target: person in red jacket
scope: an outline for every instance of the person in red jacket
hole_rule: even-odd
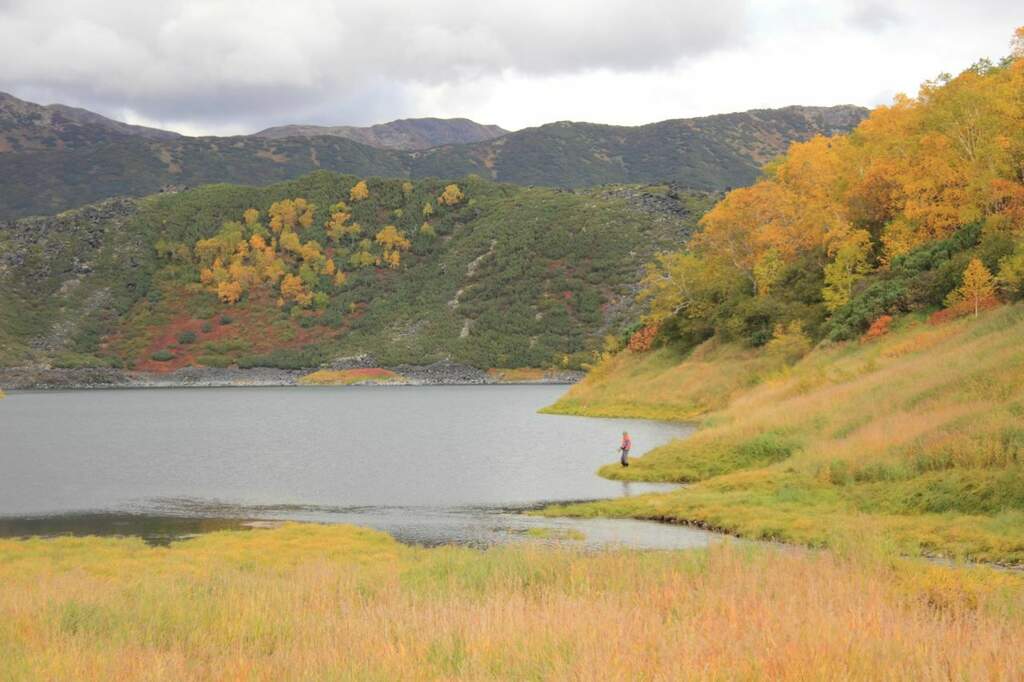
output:
[[[628,433],[624,431],[622,435],[622,440],[619,449],[621,453],[621,465],[624,467],[629,467],[628,458],[631,447],[631,439]]]

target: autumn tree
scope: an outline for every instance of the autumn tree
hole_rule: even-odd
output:
[[[302,197],[292,199],[287,199],[273,203],[268,212],[270,219],[270,228],[275,233],[302,228],[307,228],[311,226],[314,220],[315,206]]]
[[[291,300],[304,307],[309,306],[312,301],[312,295],[306,288],[300,276],[290,274],[286,274],[282,280],[280,289],[282,297],[286,300]]]
[[[828,310],[833,312],[848,302],[855,282],[870,271],[869,257],[871,248],[870,234],[865,230],[855,230],[836,246],[836,250],[833,260],[824,267],[825,286],[822,295]]]
[[[460,188],[455,184],[448,184],[445,188],[442,194],[438,198],[438,203],[450,206],[453,206],[459,203],[464,199],[464,195]]]
[[[1019,242],[1013,252],[999,261],[998,281],[1001,288],[1014,299],[1024,295],[1024,242]]]
[[[360,180],[354,185],[350,191],[350,201],[362,201],[369,197],[369,190],[367,184],[364,180]]]
[[[223,302],[229,304],[237,303],[240,299],[243,291],[242,286],[239,282],[233,281],[222,281],[217,286],[217,294],[219,299]]]
[[[407,250],[411,247],[411,243],[406,237],[403,232],[399,231],[394,225],[387,225],[375,235],[375,242],[381,247],[382,251],[381,255],[377,262],[377,265],[383,265],[396,270],[400,266],[401,258],[400,253]]]
[[[794,363],[808,353],[812,347],[812,341],[805,332],[801,321],[795,320],[785,325],[779,324],[775,326],[772,339],[765,345],[765,352],[770,355],[781,359],[790,364]]]
[[[952,308],[963,306],[973,309],[973,315],[977,317],[983,301],[995,295],[995,283],[991,273],[979,258],[975,258],[970,261],[963,274],[961,285],[946,297],[946,305]]]

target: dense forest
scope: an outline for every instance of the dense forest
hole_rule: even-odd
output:
[[[848,136],[820,137],[792,145],[787,154],[769,165],[756,185],[732,191],[702,219],[700,231],[685,250],[661,254],[648,270],[642,296],[649,301],[648,329],[633,342],[647,348],[655,338],[688,349],[710,337],[758,346],[770,343],[791,348],[797,357],[822,338],[836,341],[883,333],[895,314],[948,307],[945,317],[973,313],[1001,298],[1012,301],[1024,295],[1024,29],[1017,31],[1010,55],[996,64],[983,59],[954,78],[946,73],[923,85],[917,97],[898,96],[892,105],[879,107]]]

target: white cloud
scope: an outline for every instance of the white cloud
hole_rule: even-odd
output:
[[[1017,2],[982,0],[977,2],[844,0],[826,3],[803,0],[688,2],[668,0],[492,0],[488,2],[391,0],[364,2],[240,0],[92,0],[88,3],[41,0],[0,0],[0,88],[30,99],[70,103],[124,119],[195,133],[233,133],[293,122],[365,124],[405,116],[464,116],[513,128],[564,119],[634,124],[670,118],[790,104],[876,103],[897,91],[915,91],[918,84],[942,71],[957,72],[981,56],[1001,56],[1014,26],[1024,22]]]

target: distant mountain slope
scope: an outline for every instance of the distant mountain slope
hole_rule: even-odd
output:
[[[219,184],[141,199],[113,199],[55,216],[0,222],[0,366],[51,362],[63,366],[113,365],[168,370],[190,363],[211,366],[233,362],[243,365],[312,366],[339,356],[371,353],[384,364],[427,363],[447,357],[478,367],[572,365],[591,360],[604,335],[632,321],[638,311],[633,298],[640,269],[654,253],[684,242],[716,196],[670,187],[619,187],[572,191],[521,187],[474,178],[459,182],[464,197],[451,206],[439,201],[446,182],[370,179],[366,199],[350,200],[357,178],[320,171],[290,182],[259,188]],[[302,196],[317,207],[309,225],[298,230],[306,245],[314,241],[345,279],[298,270],[317,300],[302,306],[280,300],[277,284],[252,286],[235,305],[223,303],[202,282],[199,242],[217,234],[225,221],[239,221],[248,207],[259,210],[264,226],[273,201]],[[387,224],[410,240],[397,267],[353,260],[363,251],[376,253]],[[329,231],[340,201],[347,201],[355,236],[336,237]],[[182,331],[196,332],[195,344],[176,341]],[[174,357],[154,360],[153,355],[170,348]],[[281,262],[294,259],[278,249]]]
[[[495,139],[510,132],[496,125],[484,125],[465,118],[442,119],[438,118],[416,118],[397,120],[367,127],[340,126],[290,125],[268,128],[252,136],[273,139],[292,137],[338,136],[377,148],[409,151],[426,149],[443,145],[475,143]]]
[[[0,219],[54,213],[112,196],[142,196],[163,190],[218,182],[265,184],[286,180],[320,169],[370,176],[425,178],[476,175],[519,184],[576,187],[625,182],[673,182],[694,189],[717,191],[752,183],[764,162],[783,152],[791,142],[850,130],[868,114],[866,109],[850,106],[828,107],[793,107],[670,121],[635,127],[563,122],[522,130],[485,142],[446,145],[425,150],[380,149],[336,135],[274,138],[251,136],[194,138],[121,124],[78,110],[30,105],[9,97],[0,101],[0,140],[7,153],[0,153]]]
[[[818,134],[829,135],[851,131],[869,113],[864,108],[846,105],[826,108],[793,106],[774,110],[758,110],[690,119],[678,119],[634,127],[575,122],[558,122],[516,132],[495,140],[466,146],[433,149],[414,156],[410,169],[415,176],[478,174],[509,183],[575,187],[617,182],[645,182],[674,181],[696,189],[719,190],[752,183],[765,162],[785,152],[791,142],[805,140]]]
[[[0,91],[0,153],[21,152],[37,150],[61,150],[76,149],[111,141],[116,141],[125,136],[131,136],[151,140],[170,140],[181,137],[179,133],[123,123],[83,109],[58,104],[43,106],[22,100]]]

